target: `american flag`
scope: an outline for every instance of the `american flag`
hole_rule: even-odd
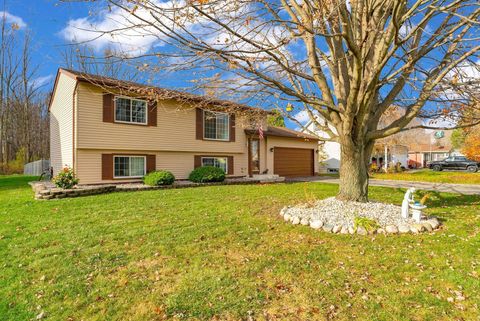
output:
[[[264,139],[264,135],[263,128],[261,125],[258,130],[259,134],[259,138],[262,139]]]

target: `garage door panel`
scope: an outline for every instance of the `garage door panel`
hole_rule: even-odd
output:
[[[314,165],[313,149],[288,148],[276,147],[274,149],[274,174],[277,174],[281,176],[288,177],[309,176],[313,175],[314,168],[313,163]]]

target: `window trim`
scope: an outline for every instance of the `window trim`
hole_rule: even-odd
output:
[[[206,165],[203,164],[203,160],[208,158],[217,159],[224,159],[225,161],[226,166],[225,171],[226,176],[228,173],[229,166],[228,157],[224,156],[201,156],[201,159],[200,164],[202,167]],[[215,165],[214,167],[216,167]]]
[[[148,125],[148,101],[143,99],[134,98],[126,96],[119,95],[115,95],[113,101],[114,99],[114,122],[117,123],[129,124],[140,125]],[[145,122],[141,122],[125,121],[117,120],[116,116],[117,114],[116,110],[117,98],[129,99],[130,101],[130,119],[132,119],[132,101],[136,101],[145,102]]]
[[[203,140],[218,141],[222,141],[229,142],[230,140],[230,118],[231,118],[229,113],[223,112],[219,112],[206,110],[202,110],[203,116]],[[221,139],[209,138],[205,137],[206,128],[205,124],[206,118],[205,113],[207,112],[218,114],[227,115],[227,138],[225,139]]]
[[[135,178],[142,178],[145,174],[146,176],[147,168],[147,160],[145,155],[113,155],[113,178],[116,179]],[[144,159],[144,174],[141,176],[116,176],[115,173],[115,158],[117,158],[118,157],[126,157],[130,158],[135,157],[140,158],[140,157]],[[130,170],[130,163],[129,165],[129,172]]]

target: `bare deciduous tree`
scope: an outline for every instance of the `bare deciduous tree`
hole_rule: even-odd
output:
[[[41,90],[41,85],[38,81],[37,74],[37,67],[31,62],[31,49],[30,36],[28,32],[20,32],[18,25],[7,23],[5,16],[0,17],[0,150],[0,172],[23,171],[23,163],[42,158],[48,158],[49,151],[48,147],[49,135],[48,124],[47,97]],[[16,159],[14,166],[10,164]]]
[[[143,74],[136,68],[135,64],[126,64],[124,59],[117,57],[116,53],[109,49],[104,50],[100,55],[92,48],[87,45],[72,44],[60,53],[63,59],[62,65],[64,68],[71,69],[87,73],[101,75],[112,78],[130,81],[135,81]]]
[[[103,18],[114,21],[107,30],[91,27],[84,31],[94,38],[109,37],[113,43],[146,36],[158,45],[148,49],[123,45],[120,57],[127,60],[141,59],[143,65],[157,71],[191,69],[198,75],[197,84],[230,90],[253,97],[267,97],[264,102],[285,105],[290,102],[297,110],[304,110],[317,125],[341,145],[340,190],[337,198],[345,200],[368,201],[368,163],[375,141],[402,131],[429,125],[410,125],[413,120],[420,118],[455,120],[462,114],[459,110],[470,106],[475,92],[479,90],[478,80],[465,76],[467,70],[478,68],[480,45],[479,21],[480,7],[478,0],[281,0],[201,0],[197,1],[119,0],[103,0],[107,7]],[[400,107],[403,115],[380,127],[380,119],[392,104]],[[335,127],[336,133],[316,120],[316,115],[320,115]],[[473,119],[468,125],[478,123],[479,119]]]

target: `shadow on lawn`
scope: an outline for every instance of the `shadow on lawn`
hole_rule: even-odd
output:
[[[426,204],[433,208],[449,206],[450,207],[454,206],[475,205],[480,205],[480,196],[475,195],[449,194],[443,194],[439,193],[435,198],[431,200]]]
[[[469,195],[449,193],[442,193],[435,191],[426,191],[420,190],[415,195],[415,200],[418,201],[426,194],[429,194],[430,196],[426,203],[427,207],[427,216],[434,215],[443,223],[451,219],[455,216],[452,211],[445,212],[445,208],[449,208],[469,206],[478,206],[480,209],[480,195]],[[394,188],[395,193],[402,195],[408,190],[404,188]],[[401,205],[401,202],[396,205]],[[428,210],[434,210],[431,212]]]
[[[480,195],[468,195],[435,191],[417,190],[414,199],[419,201],[425,194],[429,194],[430,196],[426,204],[430,208],[439,208],[447,206],[451,206],[480,205]],[[379,186],[370,186],[369,190],[373,192],[370,198],[369,196],[370,201],[392,203],[401,206],[403,198],[408,188],[381,187]],[[306,186],[307,182],[302,182],[288,181],[284,184],[301,185]],[[334,190],[338,192],[338,185],[332,183],[332,186],[335,186]],[[385,189],[390,192],[385,193]]]
[[[439,192],[437,191],[425,191],[418,191],[415,195],[415,200],[419,200],[426,194],[431,195],[426,204],[429,208],[439,208],[447,206],[455,206],[476,205],[476,204],[480,205],[480,195],[470,195]],[[394,190],[404,193],[408,190],[404,188],[397,188]]]

